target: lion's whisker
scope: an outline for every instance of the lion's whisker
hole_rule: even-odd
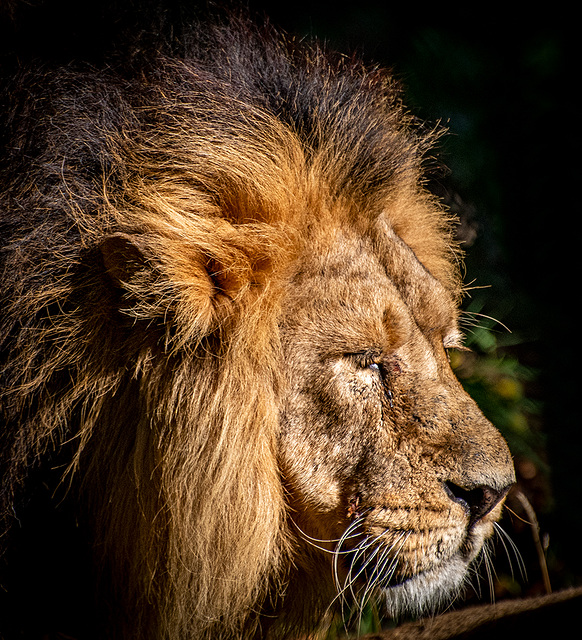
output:
[[[465,582],[466,584],[470,584],[479,599],[482,599],[482,592],[480,576],[481,576],[480,567],[484,564],[485,560],[484,555],[486,553],[485,544],[477,560],[469,566]]]
[[[476,327],[474,328],[486,327],[478,321],[481,318],[492,321],[497,325],[499,325],[508,332],[512,333],[510,329],[502,322],[494,317],[478,312],[463,310],[460,315],[459,320],[459,324],[466,327]]]
[[[343,586],[340,582],[338,568],[338,554],[334,559],[333,570],[334,578],[337,594],[329,605],[328,609],[339,599],[341,606],[342,619],[345,617],[344,608],[347,604],[347,600],[345,594],[351,583],[349,579],[351,572],[351,566]],[[366,537],[356,548],[359,552],[362,545],[366,546],[368,544],[368,540]]]
[[[341,551],[334,550],[332,549],[328,549],[313,542],[309,539],[305,537],[305,542],[311,546],[321,551],[335,556],[338,555],[346,555],[352,552],[348,549]],[[355,537],[357,536],[352,536]],[[332,542],[334,541],[329,541]]]
[[[390,562],[390,555],[391,547],[389,548],[383,548],[375,568],[373,577],[369,581],[360,600],[358,607],[360,612],[360,618],[358,628],[359,628],[361,621],[361,616],[368,600],[371,594],[380,583],[380,578],[387,563]]]
[[[346,617],[344,607],[348,604],[346,595],[349,591],[352,601],[357,604],[358,614],[358,629],[361,625],[361,619],[365,607],[373,591],[383,584],[389,582],[396,569],[398,559],[398,555],[409,536],[411,532],[402,532],[388,547],[377,543],[389,532],[385,531],[381,536],[375,538],[367,537],[359,543],[355,549],[350,551],[353,555],[348,572],[342,585],[339,580],[336,557],[334,564],[334,579],[338,593],[330,605],[340,599],[341,604],[342,616]],[[357,581],[375,561],[376,564],[369,579],[363,588],[362,597],[354,588]],[[356,568],[358,561],[369,549],[373,550],[362,565]]]
[[[339,578],[338,563],[338,555],[334,559],[333,570],[334,578],[337,594],[329,605],[328,610],[338,599],[341,603],[341,609],[342,617],[345,618],[345,613],[344,608],[348,603],[347,599],[345,595],[348,590],[351,590],[352,583],[357,577],[351,578],[351,576],[354,560],[370,546],[372,539],[366,536],[354,549],[350,550],[350,554],[355,552],[355,557],[352,561],[347,575],[342,586]],[[344,535],[346,539],[351,536],[345,535],[364,522],[360,519],[349,526]],[[352,590],[352,596],[355,600],[355,595]],[[339,550],[340,545],[337,546]]]
[[[372,564],[375,558],[381,550],[380,546],[373,544],[377,541],[374,539],[368,539],[365,547],[360,548],[354,557],[350,566],[350,569],[348,573],[348,578],[350,578],[348,586],[351,594],[354,601],[357,601],[357,596],[354,591],[353,587],[359,577],[366,574],[366,569]],[[366,550],[373,547],[372,553],[368,556],[362,565],[352,577],[352,570],[355,566],[356,561],[365,554]]]
[[[397,539],[388,547],[383,547],[378,561],[374,570],[371,578],[365,587],[363,595],[357,604],[358,612],[358,633],[360,632],[363,613],[368,602],[372,594],[377,588],[389,583],[397,567],[399,553],[412,532],[401,532]],[[399,544],[398,548],[395,552],[395,548]],[[385,535],[386,531],[381,537]]]
[[[322,539],[313,537],[308,534],[291,518],[289,519],[292,523],[298,530],[303,538],[307,541],[323,543],[337,543],[341,541],[355,537],[357,537],[357,535],[347,537],[346,539],[345,534],[340,538],[334,538]]]
[[[495,600],[495,591],[494,586],[496,574],[491,556],[492,548],[489,543],[489,540],[483,547],[482,553],[489,591],[490,601],[493,603]]]
[[[344,591],[340,582],[339,576],[338,565],[339,556],[343,553],[340,550],[345,541],[354,537],[355,530],[363,524],[363,518],[359,517],[350,524],[340,539],[333,553],[334,554],[333,567],[333,575],[334,583],[338,594],[333,601],[334,603],[339,597],[342,602],[342,610],[345,599],[343,595]],[[354,550],[346,550],[347,554]],[[360,543],[360,545],[367,540],[366,539]]]
[[[498,534],[508,559],[512,577],[514,576],[513,564],[511,558],[511,552],[513,552],[522,580],[527,581],[527,570],[522,556],[517,546],[510,536],[503,528],[503,527],[496,522],[494,522],[494,526],[495,530]]]
[[[341,540],[344,538],[334,539],[320,539],[314,538],[305,533],[293,520],[291,520],[299,532],[300,536],[306,543],[323,552],[333,555],[350,553],[349,549],[342,551],[338,550],[337,547],[333,549],[329,549],[316,543],[320,542],[323,544],[327,543],[332,544]],[[355,534],[344,539],[345,540],[358,537],[359,534]]]
[[[339,577],[337,574],[337,557],[336,560],[335,566],[336,568],[336,584],[339,591],[343,594],[351,586],[352,580],[351,576],[353,567],[356,559],[361,556],[370,545],[370,537],[365,537],[355,548],[350,550],[350,552],[353,556],[347,575],[342,586],[339,581]]]

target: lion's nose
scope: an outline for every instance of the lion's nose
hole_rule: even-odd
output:
[[[506,495],[512,485],[510,484],[499,490],[488,486],[480,486],[470,489],[463,488],[451,482],[444,482],[445,491],[451,499],[465,508],[469,514],[470,519],[469,526],[473,525],[480,520],[492,510]]]

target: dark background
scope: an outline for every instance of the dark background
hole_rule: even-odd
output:
[[[553,589],[582,583],[582,481],[579,477],[581,444],[578,359],[579,240],[577,202],[579,153],[578,40],[573,16],[557,3],[541,5],[538,12],[488,4],[445,5],[428,11],[418,4],[359,0],[350,5],[300,0],[290,3],[250,0],[248,5],[261,16],[266,13],[276,25],[297,36],[324,38],[330,46],[348,54],[357,49],[367,60],[392,68],[404,85],[407,103],[419,117],[447,125],[450,134],[442,141],[439,156],[448,169],[433,185],[463,220],[460,232],[467,250],[466,281],[474,287],[466,301],[466,308],[496,318],[512,331],[481,317],[481,330],[469,331],[470,344],[483,360],[460,362],[459,376],[507,438],[514,453],[519,476],[519,488],[535,508],[545,546]],[[76,50],[88,56],[117,29],[109,3],[62,0],[0,0],[0,54],[54,56],[66,61]],[[541,593],[545,589],[530,529],[520,518],[528,519],[515,499],[507,501],[516,516],[510,514],[503,525],[517,543],[528,567],[528,578],[505,579],[500,569],[499,596]],[[148,3],[134,1],[137,10]]]

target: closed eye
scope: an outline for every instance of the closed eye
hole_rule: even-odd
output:
[[[375,350],[371,351],[349,354],[355,361],[358,366],[363,369],[369,369],[375,371],[381,371],[381,362],[379,353]]]

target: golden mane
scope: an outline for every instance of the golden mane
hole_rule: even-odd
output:
[[[423,158],[435,138],[407,115],[392,77],[351,60],[335,60],[318,47],[305,48],[237,22],[208,31],[203,47],[213,41],[214,63],[196,43],[181,59],[163,50],[139,67],[65,68],[52,73],[25,72],[14,83],[12,139],[24,142],[2,161],[2,209],[14,212],[1,218],[3,308],[0,329],[2,368],[2,510],[6,540],[10,540],[30,487],[29,472],[51,471],[51,492],[78,505],[80,528],[91,532],[103,594],[117,624],[134,638],[233,637],[254,626],[265,599],[281,592],[292,558],[276,446],[282,363],[277,326],[281,302],[297,255],[308,250],[314,233],[323,233],[332,220],[364,230],[383,215],[435,277],[457,296],[459,283],[449,218],[421,186]],[[19,83],[31,92],[28,98],[18,90]]]

